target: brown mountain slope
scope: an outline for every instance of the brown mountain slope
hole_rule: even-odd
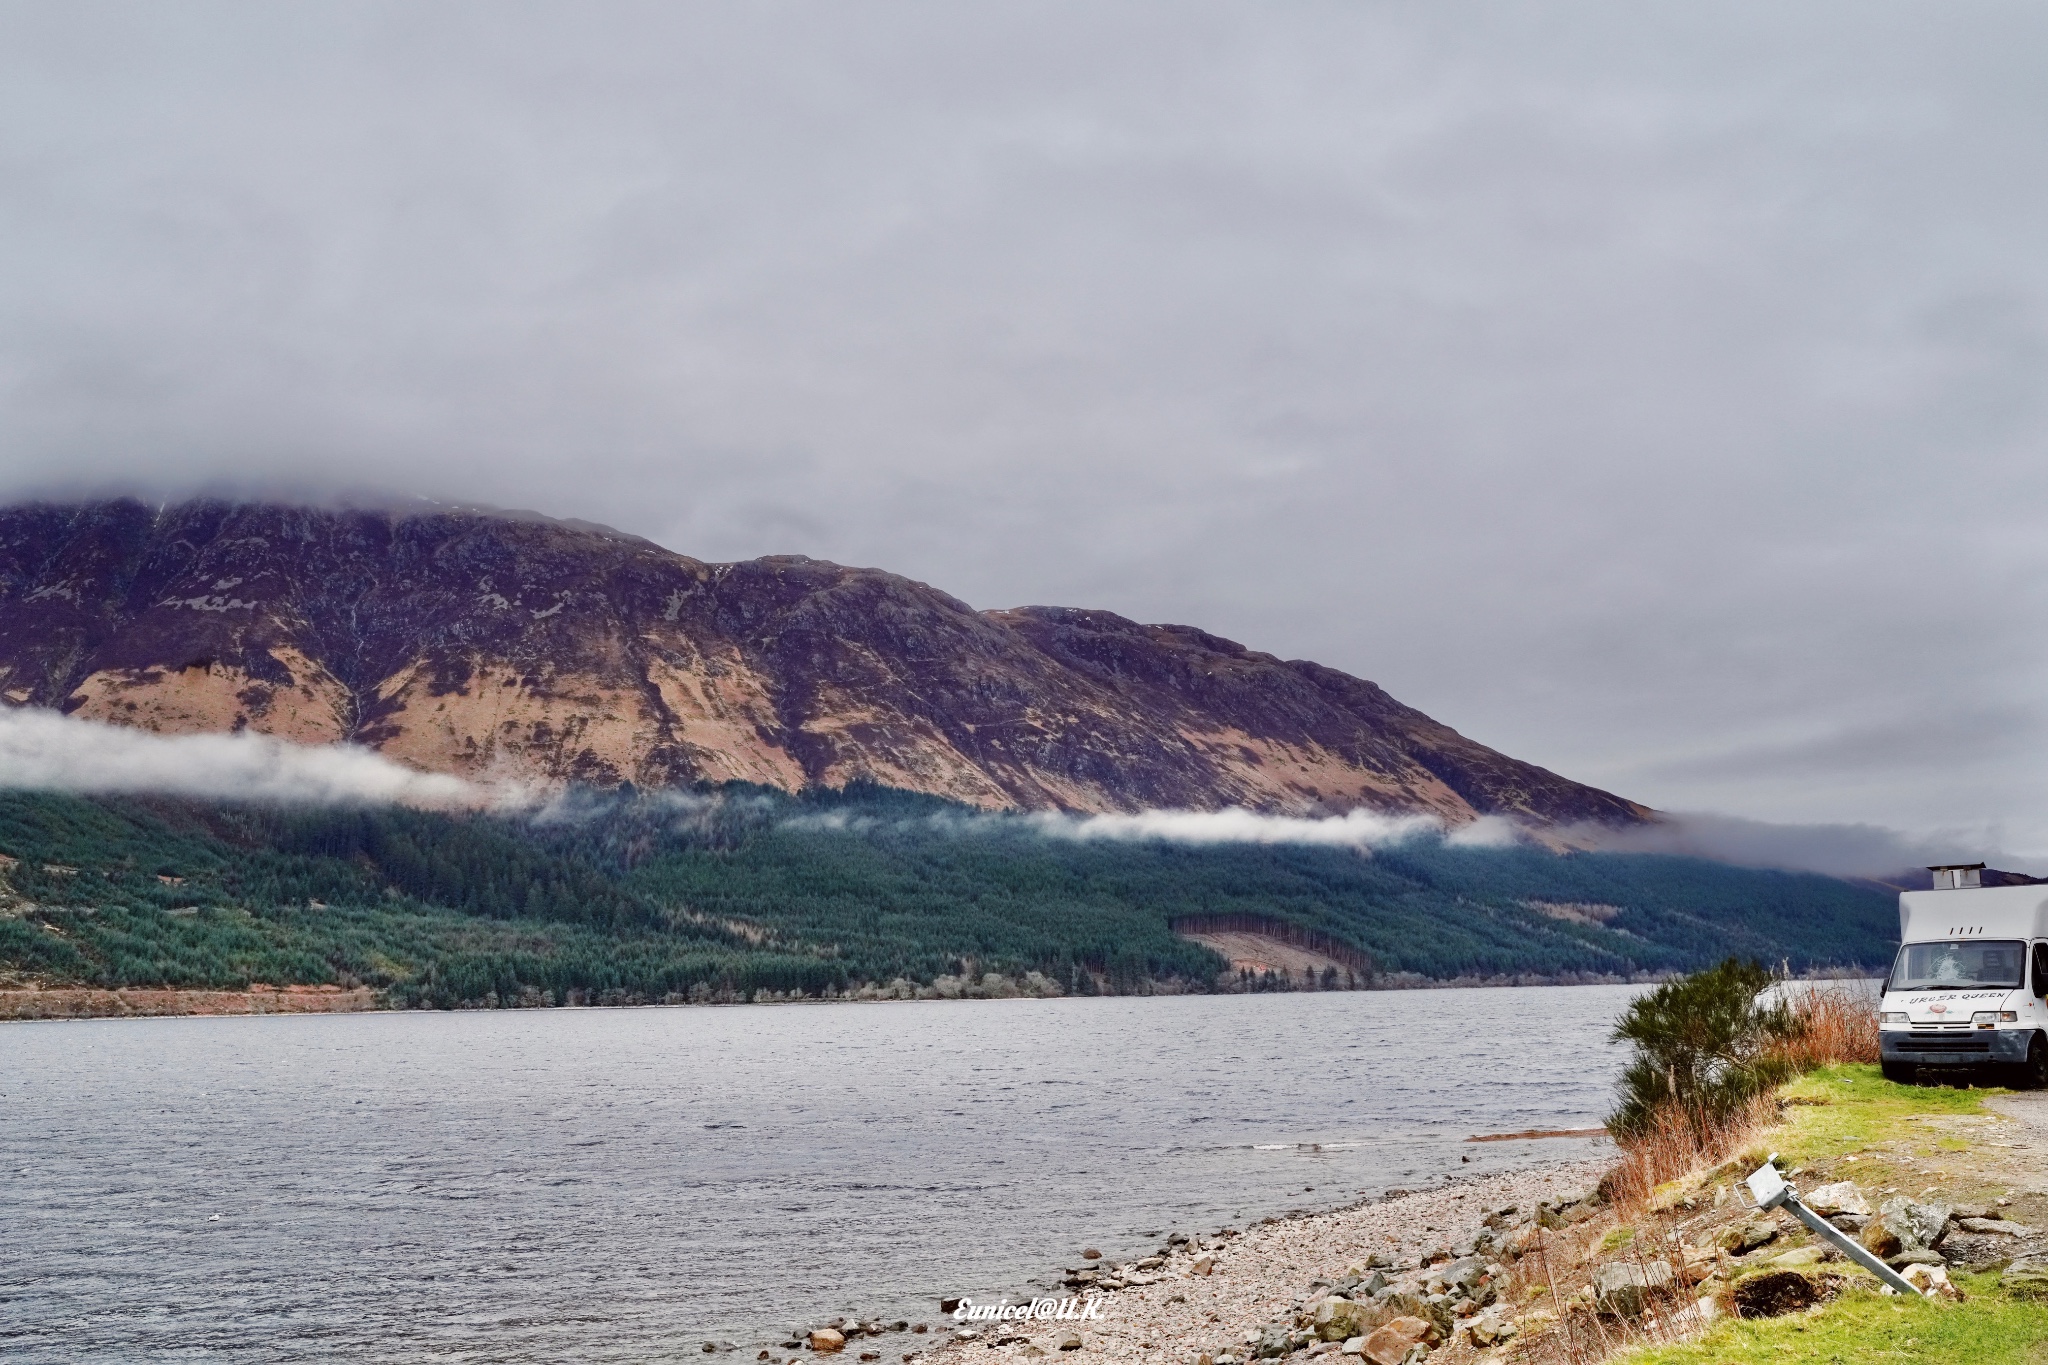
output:
[[[1090,810],[1246,806],[1275,810],[1432,810],[1456,821],[1496,812],[1547,822],[1643,820],[1645,808],[1496,753],[1394,700],[1375,685],[1308,662],[1284,662],[1185,626],[1143,626],[1106,612],[1034,607],[986,613],[897,575],[792,557],[709,565],[599,526],[472,509],[336,510],[199,500],[160,509],[121,500],[0,508],[0,698],[168,732],[250,728],[305,742],[357,741],[417,767],[472,776],[642,784],[743,780],[789,789],[864,779],[988,806]]]

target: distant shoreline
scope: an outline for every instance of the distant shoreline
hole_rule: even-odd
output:
[[[126,988],[114,989],[59,987],[0,990],[0,1023],[74,1019],[352,1013],[383,1009],[378,992],[366,987],[347,989],[336,986],[287,986],[239,991],[162,988]]]
[[[0,1023],[79,1019],[359,1013],[466,1013],[498,1010],[619,1009],[682,1006],[790,1005],[972,1000],[1102,998],[1208,995],[1365,993],[1399,991],[1656,984],[1674,977],[1675,973],[1638,973],[1626,977],[1583,974],[1464,977],[1436,980],[1405,973],[1377,978],[1370,984],[1330,991],[1301,989],[1269,992],[1192,989],[1180,981],[1149,983],[1155,988],[1077,997],[1022,990],[991,994],[977,986],[975,993],[902,995],[864,988],[843,994],[747,1000],[738,998],[573,1000],[559,1005],[537,999],[467,1003],[448,1009],[414,1007],[390,1003],[386,993],[369,987],[346,988],[334,985],[258,986],[244,990],[141,987],[104,988],[57,986],[0,988]],[[1864,969],[1812,971],[1792,981],[1878,980]]]
[[[752,1001],[737,999],[690,1000],[574,1001],[562,1005],[525,1001],[467,1004],[450,1009],[426,1009],[389,1003],[384,993],[368,987],[310,986],[293,985],[236,991],[174,988],[98,988],[61,986],[0,989],[0,1023],[125,1018],[203,1017],[364,1013],[471,1013],[501,1010],[616,1009],[709,1005],[808,1005],[905,1001],[905,997],[851,992],[840,995]],[[1648,984],[1664,978],[1646,974],[1633,978],[1458,978],[1447,980],[1403,979],[1359,987],[1356,992],[1291,991],[1272,994],[1323,994],[1520,987]],[[1142,998],[1149,995],[1243,995],[1241,991],[1196,991],[1182,988],[1116,993],[1096,997],[1028,994],[909,998],[909,1002],[949,998],[967,1000],[1098,998]]]

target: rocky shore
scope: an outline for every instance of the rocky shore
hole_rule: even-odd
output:
[[[1401,1278],[1423,1281],[1411,1307],[1441,1317],[1444,1327],[1426,1334],[1438,1342],[1492,1304],[1485,1274],[1471,1275],[1475,1254],[1493,1245],[1504,1210],[1568,1207],[1586,1198],[1609,1162],[1578,1160],[1485,1177],[1456,1179],[1435,1190],[1390,1194],[1334,1211],[1269,1218],[1244,1229],[1170,1233],[1155,1253],[1116,1264],[1085,1248],[1058,1277],[1059,1288],[1038,1293],[1042,1316],[985,1319],[942,1316],[930,1323],[835,1321],[799,1331],[756,1357],[775,1365],[827,1355],[868,1362],[992,1362],[1060,1356],[1070,1360],[1238,1362],[1302,1351],[1359,1359],[1363,1343],[1344,1356],[1344,1336],[1329,1340],[1334,1305],[1384,1291],[1373,1315],[1390,1321],[1401,1317]],[[1468,1280],[1479,1292],[1450,1283],[1428,1304],[1427,1280],[1445,1274]],[[1503,1341],[1513,1333],[1503,1314],[1489,1317]],[[1005,1300],[1015,1314],[1034,1299],[1026,1293]],[[706,1343],[707,1352],[730,1350],[728,1343]]]
[[[1761,1214],[1746,1204],[1739,1181],[1763,1157],[1747,1152],[1619,1208],[1606,1192],[1616,1176],[1612,1159],[1567,1162],[1399,1193],[1334,1211],[1269,1219],[1247,1228],[1173,1233],[1151,1254],[1114,1264],[1085,1248],[1051,1291],[1013,1295],[996,1315],[948,1317],[926,1324],[845,1322],[802,1332],[756,1358],[777,1365],[829,1355],[870,1362],[1133,1361],[1231,1365],[1286,1358],[1397,1365],[1600,1360],[1629,1345],[1691,1353],[1711,1348],[1717,1322],[1731,1317],[1816,1323],[1830,1305],[1852,1306],[1892,1292],[1781,1210]],[[1795,1085],[1784,1122],[1765,1136],[1799,1155],[1780,1160],[1810,1206],[1901,1272],[1932,1301],[1985,1310],[2048,1299],[2048,1142],[2048,1097],[2013,1095],[1983,1108],[1930,1091],[1928,1112],[1896,1114],[1841,1079]]]
[[[1366,1356],[1370,1333],[1389,1328],[1406,1339],[1392,1360],[1406,1359],[1415,1345],[1447,1342],[1456,1328],[1484,1318],[1495,1334],[1513,1332],[1503,1314],[1488,1314],[1507,1275],[1492,1254],[1508,1221],[1524,1211],[1533,1220],[1540,1206],[1574,1205],[1587,1197],[1610,1162],[1594,1159],[1452,1182],[1432,1191],[1402,1192],[1335,1211],[1276,1219],[1167,1244],[1156,1256],[1092,1272],[1084,1262],[1066,1275],[1067,1292],[1106,1294],[1100,1318],[1082,1324],[1029,1322],[953,1331],[934,1357],[954,1361],[1024,1360],[1065,1350],[1114,1361],[1209,1360],[1215,1365],[1303,1353],[1342,1355],[1350,1340],[1353,1360],[1389,1354],[1393,1340],[1383,1337]]]

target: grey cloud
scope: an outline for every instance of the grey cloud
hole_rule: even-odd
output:
[[[544,792],[515,783],[474,783],[443,774],[422,773],[353,746],[302,746],[255,734],[163,736],[36,709],[0,707],[0,787],[94,794],[144,793],[309,805],[404,805],[432,809],[490,809],[547,822],[573,821],[610,808],[613,798],[583,790]],[[1780,825],[1707,813],[1679,813],[1640,829],[1586,827],[1566,832],[1581,847],[1697,856],[1739,864],[1858,877],[1885,877],[1935,861],[1990,859],[2012,870],[2033,870],[2026,856],[2003,852],[1996,831],[1915,837],[1872,825]],[[1512,821],[1490,816],[1452,829],[1429,815],[1390,816],[1362,810],[1331,817],[1283,817],[1248,811],[1156,811],[1086,816],[1045,813],[1014,817],[1045,837],[1073,841],[1158,841],[1196,845],[1247,843],[1349,848],[1364,852],[1427,838],[1471,849],[1513,848],[1531,837]],[[685,820],[733,800],[773,810],[759,799],[676,792],[655,796]],[[875,824],[874,818],[831,812],[791,818],[790,823],[861,834]],[[941,824],[965,836],[1008,825],[1006,816],[947,817]]]
[[[1647,769],[1644,775],[1674,781],[1741,782],[1762,779],[1815,780],[1824,777],[1849,776],[1867,778],[1942,771],[2013,759],[2036,752],[2041,738],[2038,714],[2030,708],[2008,706],[1967,712],[1911,716],[1833,730],[1786,741],[1757,744],[1663,762]]]
[[[1631,830],[1580,830],[1586,842],[1610,851],[1679,854],[1749,866],[1862,878],[1890,878],[1938,863],[1987,861],[2008,871],[2039,872],[2043,866],[2041,858],[2007,850],[1991,830],[1917,835],[1868,824],[1776,824],[1705,812],[1674,813],[1657,825]]]
[[[254,734],[163,736],[30,708],[0,707],[0,787],[95,794],[151,792],[196,797],[312,804],[398,804],[441,809],[524,804],[529,794],[511,787],[496,792],[447,775],[420,773],[367,750],[348,746],[305,747]]]
[[[0,5],[0,289],[0,496],[59,484],[343,483],[588,517],[710,559],[789,551],[898,569],[986,606],[1058,601],[1199,624],[1257,647],[1359,672],[1489,744],[1656,805],[1931,829],[2004,822],[2020,846],[2048,850],[2048,795],[2027,756],[2043,713],[2048,281],[2037,243],[2048,205],[2048,16],[2035,6],[1501,4],[1476,13],[1428,5],[343,5]],[[1919,716],[1990,717],[1990,740],[1933,767],[1883,735]]]

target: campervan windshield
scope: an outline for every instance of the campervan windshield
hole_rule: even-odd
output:
[[[2024,942],[2004,940],[1972,940],[1956,942],[1912,943],[1902,947],[1887,988],[1892,991],[2018,987],[2021,983],[2026,950]]]

